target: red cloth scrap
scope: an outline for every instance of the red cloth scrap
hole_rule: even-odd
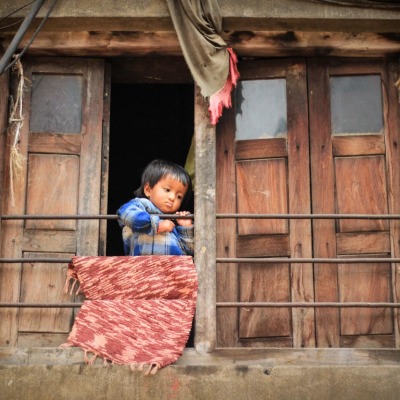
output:
[[[233,87],[237,85],[237,81],[240,76],[239,72],[237,68],[237,57],[232,48],[227,48],[229,55],[229,72],[228,77],[225,84],[223,88],[216,93],[210,96],[209,103],[209,109],[211,124],[216,125],[223,112],[223,108],[230,108],[232,105],[231,94]]]

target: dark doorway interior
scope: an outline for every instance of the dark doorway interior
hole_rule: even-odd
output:
[[[152,160],[156,158],[162,158],[184,165],[188,154],[194,130],[194,88],[192,84],[158,84],[114,84],[111,89],[110,132],[108,205],[108,214],[115,214],[118,208],[133,197],[133,191],[139,187],[141,173],[144,167]],[[110,220],[107,225],[107,255],[123,255],[123,251],[121,229],[116,220]],[[186,347],[193,347],[194,339],[194,332],[192,328]],[[187,210],[193,212],[193,200],[188,206]]]
[[[184,165],[190,146],[194,130],[194,88],[192,84],[158,84],[113,84],[111,92],[110,132],[108,207],[108,214],[115,214],[118,208],[133,197],[133,191],[139,187],[141,173],[144,167],[152,160],[156,158],[163,158]],[[107,226],[107,255],[123,255],[121,230],[116,220],[110,220]],[[193,212],[193,201],[187,209]]]

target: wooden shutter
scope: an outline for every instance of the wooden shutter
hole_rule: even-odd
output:
[[[15,201],[12,203],[9,167],[5,172],[5,194],[3,198],[3,214],[51,214],[55,215],[98,214],[100,205],[101,158],[104,66],[102,60],[62,58],[29,59],[24,65],[26,79],[24,95],[24,123],[21,134],[20,149],[24,161],[20,178],[14,181],[13,189]],[[2,302],[54,303],[71,301],[71,296],[63,293],[67,265],[63,263],[29,263],[30,258],[69,258],[74,255],[98,255],[99,225],[98,220],[8,220],[3,222],[1,249],[4,258],[27,258],[26,264],[1,264],[0,297]],[[48,346],[57,345],[64,342],[71,326],[75,310],[60,308],[33,308],[19,309],[0,309],[0,346]],[[6,162],[7,167],[9,158],[9,151]]]
[[[311,144],[312,196],[314,213],[363,214],[386,214],[399,213],[399,159],[397,147],[399,132],[395,127],[397,102],[395,88],[388,75],[388,64],[381,60],[340,60],[317,59],[309,61],[310,127]],[[362,257],[398,257],[398,222],[381,219],[345,219],[341,220],[321,220],[313,222],[314,256],[343,258]],[[316,310],[317,342],[319,347],[395,347],[396,340],[397,311],[387,308],[343,308],[339,309],[320,309]],[[357,263],[319,264],[315,266],[315,287],[316,301],[367,302],[387,302],[396,301],[396,280],[394,267],[387,263]],[[373,95],[358,95],[353,99],[350,87],[342,89],[346,93],[340,101],[344,109],[364,100],[374,101],[375,107],[369,111],[377,118],[378,126],[371,120],[363,127],[364,119],[370,120],[368,115],[360,116],[353,112],[344,132],[334,133],[335,100],[332,95],[335,78],[348,79],[349,84],[360,77],[370,79],[378,85]],[[354,131],[350,129],[354,121],[358,121]],[[346,121],[346,114],[340,120]]]
[[[309,183],[308,120],[305,60],[270,61],[241,63],[241,80],[255,80],[254,91],[258,90],[258,81],[280,79],[285,81],[286,90],[284,94],[287,105],[287,134],[282,137],[248,140],[239,140],[235,137],[238,106],[225,114],[217,133],[217,213],[281,214],[310,212]],[[306,220],[273,219],[265,220],[232,220],[217,221],[217,251],[219,257],[281,257],[283,262],[274,264],[253,263],[240,265],[232,264],[217,265],[217,301],[308,301],[313,299],[312,266],[307,264],[290,264],[290,257],[311,257],[311,223]],[[218,340],[220,346],[252,346],[305,347],[314,345],[314,314],[312,309],[262,308],[218,309]]]

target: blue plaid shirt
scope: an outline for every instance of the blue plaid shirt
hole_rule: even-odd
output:
[[[171,232],[167,232],[157,233],[158,227],[160,220],[158,215],[163,214],[152,202],[144,198],[134,198],[119,208],[117,212],[119,225],[123,228],[122,232],[125,254],[134,256],[141,255],[194,255],[194,242],[193,238],[194,228],[193,226],[186,227],[177,225]]]

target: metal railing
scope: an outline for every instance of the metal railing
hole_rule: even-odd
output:
[[[400,263],[400,258],[388,257],[372,258],[368,257],[346,258],[283,258],[279,257],[255,258],[221,258],[217,257],[216,262],[220,264],[229,263],[261,263],[308,264],[325,264],[378,263]],[[354,307],[377,308],[400,308],[400,303],[388,302],[217,302],[216,307],[222,308],[231,307],[285,307],[289,308],[304,307],[315,308],[328,307],[343,308]],[[373,215],[365,214],[216,214],[216,219],[307,219],[311,220],[320,219],[352,219],[375,220],[400,220],[400,214],[390,214]],[[118,215],[0,215],[0,222],[11,220],[103,220],[116,220]],[[0,308],[79,308],[83,303],[55,303],[51,304],[41,303],[32,303],[2,302]],[[29,263],[69,263],[73,260],[69,258],[0,258],[0,264],[6,263],[10,264]],[[158,216],[162,219],[194,219],[193,214],[181,217],[174,214],[164,214]]]
[[[218,308],[261,307],[272,308],[280,307],[293,308],[348,308],[352,307],[375,308],[400,308],[400,303],[390,302],[240,302],[227,301],[223,302],[215,302]],[[280,257],[256,258],[222,258],[216,257],[216,263],[275,263],[290,264],[296,263],[305,264],[325,264],[386,263],[400,263],[400,258],[375,257],[329,258],[284,258]],[[216,219],[305,219],[310,220],[333,219],[387,220],[400,220],[400,215],[396,214],[292,214],[216,214]]]
[[[18,214],[14,215],[0,215],[0,225],[3,221],[24,220],[117,220],[119,216],[115,215],[65,215],[33,215]],[[0,302],[0,309],[3,308],[78,308],[82,306],[83,302],[65,303],[50,303],[14,302]],[[72,262],[72,258],[0,258],[0,269],[2,264],[39,263],[67,264]],[[158,215],[160,219],[193,219],[195,215],[191,214],[184,216],[178,216],[175,214],[162,214]]]

